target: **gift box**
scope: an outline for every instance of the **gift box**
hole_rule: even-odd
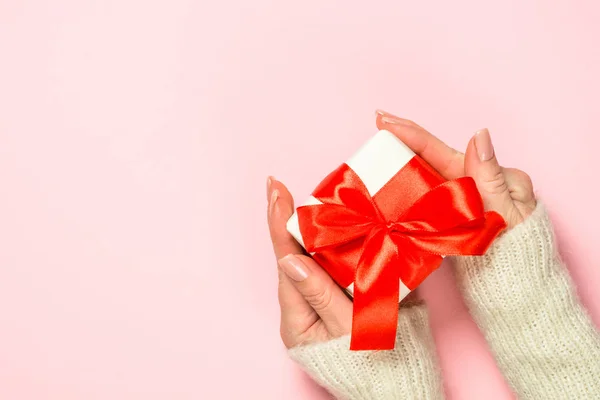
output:
[[[303,205],[299,207],[287,223],[287,230],[331,276],[342,287],[354,298],[351,346],[353,350],[393,349],[395,341],[399,302],[414,289],[441,264],[443,257],[457,255],[483,255],[496,236],[505,228],[505,222],[497,213],[484,211],[481,197],[473,180],[468,177],[447,181],[391,132],[384,130],[377,133],[351,157],[322,181]]]

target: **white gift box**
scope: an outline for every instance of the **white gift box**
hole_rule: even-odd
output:
[[[373,196],[415,156],[414,152],[392,133],[386,130],[381,130],[362,146],[346,163],[358,176],[364,183],[370,195]],[[287,231],[305,248],[300,230],[297,212],[287,221]],[[400,290],[399,299],[401,300],[409,294],[411,290],[400,280],[399,285]],[[322,203],[311,195],[303,205],[315,205]],[[344,289],[353,296],[353,283]]]

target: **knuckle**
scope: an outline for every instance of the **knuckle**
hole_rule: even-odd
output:
[[[519,179],[521,186],[529,191],[533,191],[533,183],[531,177],[526,173],[522,171],[519,171],[520,175]]]
[[[482,179],[482,185],[485,191],[491,194],[500,194],[506,192],[508,188],[502,169],[497,172],[491,175]]]
[[[452,154],[452,155],[448,160],[446,164],[442,169],[443,174],[447,173],[457,166],[457,165],[460,166],[464,164],[464,154],[459,151],[455,149],[451,148]]]
[[[507,168],[505,171],[513,180],[518,181],[524,184],[531,184],[532,182],[531,177],[525,172],[519,169],[513,168]]]
[[[330,288],[324,287],[310,291],[305,294],[305,299],[311,306],[314,310],[318,312],[326,309],[330,306],[333,297],[332,292]]]
[[[528,174],[521,170],[517,169],[510,169],[508,172],[508,178],[507,178],[510,182],[510,190],[525,197],[533,197],[533,189],[534,191],[533,183],[531,178]]]

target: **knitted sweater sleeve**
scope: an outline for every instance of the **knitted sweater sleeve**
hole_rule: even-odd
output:
[[[297,347],[289,350],[290,356],[296,361],[320,384],[329,390],[336,398],[352,400],[395,399],[415,399],[432,400],[443,399],[443,389],[438,369],[434,344],[429,327],[427,311],[423,305],[416,305],[411,307],[403,307],[400,312],[395,350],[385,351],[367,351],[353,352],[349,350],[351,339],[347,336],[327,342]]]
[[[484,257],[460,257],[456,259],[456,270],[458,281],[474,319],[484,334],[503,374],[519,399],[600,399],[600,337],[588,315],[578,300],[568,274],[557,253],[551,224],[543,205],[538,205],[533,214],[522,223],[499,238]]]

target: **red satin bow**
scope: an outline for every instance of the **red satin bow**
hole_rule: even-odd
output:
[[[482,255],[495,238],[507,226],[501,216],[494,212],[484,212],[482,200],[473,180],[467,177],[446,181],[417,155],[372,197],[362,181],[348,165],[344,164],[328,176],[312,194],[324,204],[298,207],[299,224],[305,247],[342,287],[346,287],[354,282],[354,301],[351,350],[394,349],[398,315],[399,279],[412,291],[441,263],[442,256],[457,255]]]

